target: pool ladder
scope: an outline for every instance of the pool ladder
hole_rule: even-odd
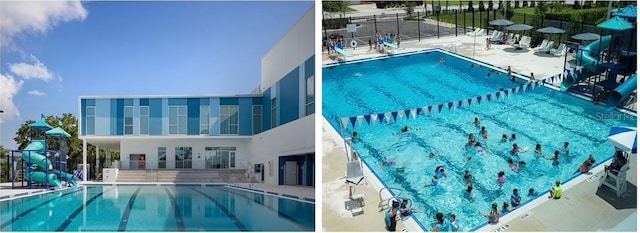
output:
[[[444,50],[446,50],[450,52],[457,52],[457,47],[455,43],[456,42],[452,42],[448,44],[444,47]]]
[[[392,188],[386,187],[379,190],[379,195],[380,201],[378,207],[379,207],[379,211],[382,211],[390,207],[392,205],[388,204],[393,200],[403,199],[404,201],[405,199],[409,202],[407,207],[411,209],[412,204],[412,202],[410,199],[401,197],[401,195],[403,191],[401,189],[397,188]],[[389,192],[393,190],[396,194],[390,198],[383,199],[382,194],[383,190],[388,190]]]

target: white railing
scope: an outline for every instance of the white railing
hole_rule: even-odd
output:
[[[379,195],[380,201],[378,207],[380,208],[379,211],[382,211],[389,207],[389,201],[393,200],[397,200],[397,198],[399,198],[403,191],[401,189],[397,188],[388,188],[386,187],[379,190]],[[384,199],[382,195],[382,192],[385,190],[393,190],[397,191],[395,195],[390,198]]]
[[[446,50],[450,52],[457,52],[457,46],[455,42],[452,42],[448,44],[444,47],[444,50]]]

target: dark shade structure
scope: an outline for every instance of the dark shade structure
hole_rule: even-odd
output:
[[[621,9],[620,9],[612,14],[614,16],[618,16],[626,18],[637,18],[637,7],[634,5],[630,5],[626,7]]]

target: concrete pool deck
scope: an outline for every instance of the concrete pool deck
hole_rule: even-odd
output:
[[[627,174],[628,190],[621,198],[616,198],[614,193],[606,187],[598,188],[599,180],[590,177],[603,175],[604,164],[610,164],[609,160],[593,169],[593,175],[582,175],[565,184],[565,198],[558,200],[550,200],[543,196],[531,202],[524,208],[520,208],[501,218],[500,224],[482,227],[478,231],[610,231],[636,231],[637,227],[636,213],[637,209],[637,168],[635,155],[631,155],[630,168]],[[323,168],[322,167],[323,180],[322,200],[323,231],[384,231],[384,211],[379,211],[378,205],[380,202],[379,191],[383,186],[365,169],[366,185],[357,187],[358,192],[364,194],[364,214],[354,215],[345,209],[345,202],[349,191],[344,179],[347,159],[344,141],[323,117],[322,122]],[[402,41],[400,50],[395,50],[395,54],[419,51],[431,48],[439,48],[489,63],[504,69],[510,66],[514,72],[526,75],[533,73],[537,80],[561,73],[565,62],[564,56],[560,57],[537,53],[532,49],[516,51],[510,45],[492,45],[490,50],[485,50],[484,36],[477,37],[474,50],[474,37],[461,35],[415,41]],[[388,56],[366,47],[360,47],[346,50],[353,55],[345,59],[349,61],[375,57]],[[416,223],[410,219],[398,223],[397,231],[405,228],[409,231],[423,231]],[[324,52],[322,63],[324,65],[337,63]],[[575,54],[568,54],[567,61],[575,59]],[[391,196],[388,192],[383,191],[383,199]],[[430,230],[431,226],[425,226]]]

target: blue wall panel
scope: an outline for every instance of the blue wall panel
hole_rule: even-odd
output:
[[[263,120],[263,128],[262,132],[269,130],[271,127],[271,88],[267,88],[263,93],[263,108],[262,106],[263,112],[263,116],[262,114]]]
[[[109,135],[117,135],[117,100],[115,99],[110,99],[110,124],[109,122],[110,127],[110,131]]]
[[[252,135],[252,109],[253,101],[251,97],[247,97],[243,98],[239,98],[239,135]]]
[[[94,135],[107,136],[111,135],[111,99],[96,99],[95,102],[95,117],[94,126],[95,130],[94,131]]]
[[[220,99],[218,98],[211,98],[210,101],[210,135],[214,135],[215,136],[220,135]]]
[[[200,105],[209,105],[210,101],[210,98],[200,98]]]
[[[133,99],[133,135],[140,135],[140,110],[139,99]]]
[[[277,95],[279,98],[277,109],[280,117],[278,125],[282,125],[292,121],[298,119],[299,113],[299,68],[296,68],[293,70],[283,78],[279,82],[278,94]]]
[[[187,101],[187,134],[190,135],[199,135],[199,131],[200,123],[199,119],[200,115],[200,98],[188,98]]]
[[[238,97],[232,97],[228,98],[220,98],[220,105],[237,105],[239,104]]]
[[[124,122],[124,109],[125,103],[124,99],[117,99],[117,103],[116,116],[117,121],[116,124],[117,124],[116,129],[117,135],[123,135],[124,128],[123,130]]]
[[[149,99],[147,98],[142,98],[138,101],[140,102],[139,105],[142,106],[149,106]]]
[[[187,99],[185,98],[169,98],[168,100],[168,104],[169,106],[180,105],[187,105]]]
[[[133,101],[133,99],[123,99],[123,106],[134,106]]]
[[[148,101],[150,114],[149,127],[149,135],[162,135],[162,128],[163,128],[162,124],[163,110],[162,103],[162,99],[149,99]]]
[[[81,124],[81,129],[82,129],[80,133],[82,135],[86,135],[86,112],[87,100],[85,99],[81,99],[81,114],[80,118],[82,123]]]
[[[262,105],[262,97],[253,97],[252,100],[252,105]]]

